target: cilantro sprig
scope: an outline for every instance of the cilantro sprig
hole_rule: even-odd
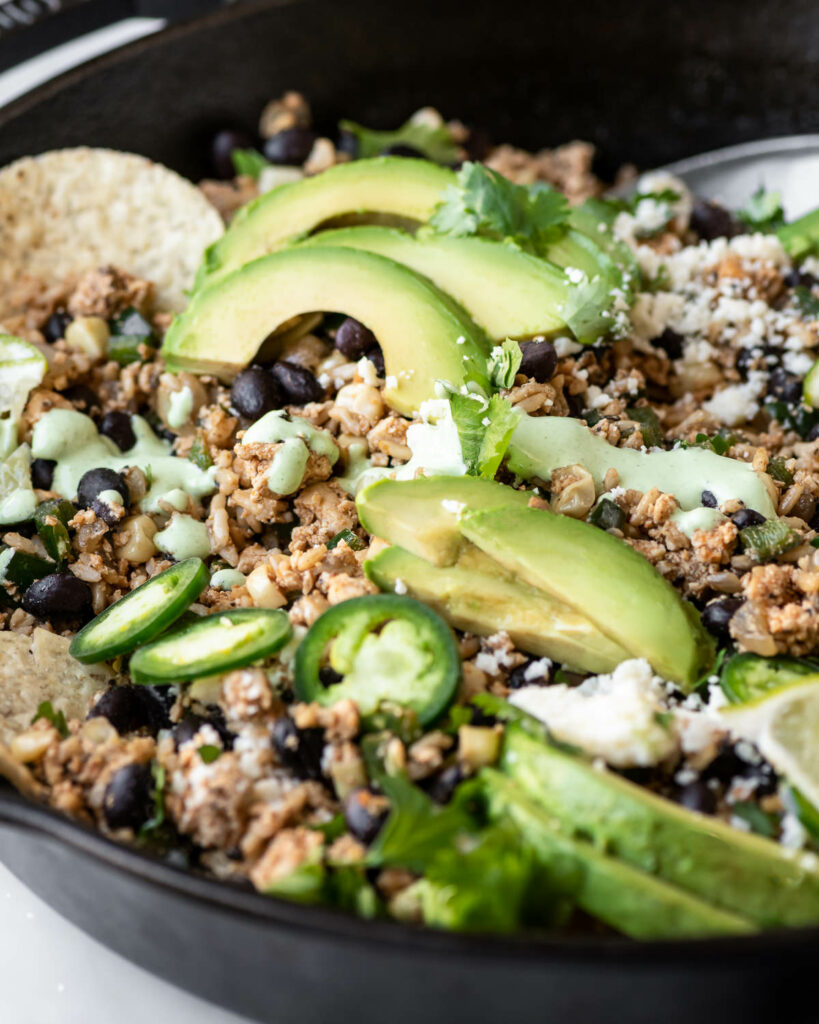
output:
[[[263,170],[271,165],[261,153],[251,148],[237,148],[231,151],[231,159],[236,174],[240,176],[249,176],[257,180]]]
[[[506,452],[518,421],[518,415],[507,400],[497,394],[488,399],[479,395],[454,392],[449,397],[451,413],[458,432],[464,462],[468,475],[490,479],[494,477]]]
[[[461,237],[476,236],[493,240],[513,242],[534,255],[545,255],[550,245],[562,236],[566,229],[569,210],[568,202],[563,194],[543,183],[517,185],[495,171],[478,163],[466,161],[458,172],[457,183],[446,188],[430,220],[430,227],[439,234]]]
[[[427,158],[440,164],[452,164],[458,159],[459,151],[450,130],[446,124],[433,124],[419,117],[412,117],[397,129],[392,131],[373,130],[350,120],[339,121],[339,129],[350,133],[356,138],[358,146],[357,156],[362,159],[371,158],[379,155],[386,149],[398,146],[406,146],[418,151]]]
[[[774,233],[785,224],[781,193],[775,190],[767,191],[761,186],[737,213],[737,217],[745,226],[751,230],[768,234]]]
[[[61,710],[55,710],[50,700],[47,700],[40,703],[32,720],[32,725],[41,719],[47,720],[57,731],[61,737],[65,738],[70,734],[64,712]]]

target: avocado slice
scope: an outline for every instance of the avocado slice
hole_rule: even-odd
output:
[[[492,345],[483,333],[450,298],[415,272],[381,256],[342,248],[291,249],[257,259],[195,295],[187,310],[173,321],[161,349],[168,369],[212,373],[227,381],[250,362],[273,330],[294,316],[320,310],[341,312],[362,322],[374,332],[383,350],[389,386],[384,389],[385,402],[402,413],[413,414],[423,401],[434,396],[434,379],[445,379],[457,388],[471,380],[488,390],[487,359]]]
[[[710,903],[607,854],[590,843],[561,833],[548,813],[521,793],[515,782],[494,769],[483,769],[480,775],[490,819],[512,822],[550,873],[560,878],[574,879],[575,883],[571,896],[579,907],[591,915],[630,937],[643,940],[699,937],[749,933],[757,930],[748,919],[714,906]]]
[[[398,218],[421,222],[428,220],[444,189],[456,181],[454,173],[428,161],[396,157],[383,157],[340,164],[317,175],[292,184],[283,185],[259,197],[241,209],[224,235],[208,249],[195,281],[195,292],[221,278],[250,261],[280,248],[292,240],[309,234],[331,219],[350,214],[391,214]]]
[[[598,770],[583,760],[511,726],[506,731],[500,766],[527,798],[542,808],[564,833],[589,839],[599,848],[641,870],[649,872],[724,909],[740,913],[760,927],[815,925],[819,919],[819,858],[812,854],[799,854],[752,833],[741,832],[715,818],[683,808],[611,772]]]
[[[692,686],[713,663],[713,643],[701,624],[696,609],[682,601],[672,586],[640,555],[621,540],[589,524],[542,509],[507,507],[463,513],[460,518],[461,534],[520,579],[551,594],[591,620],[604,633],[629,650],[631,657],[645,657],[659,674],[686,687]]]
[[[516,579],[474,546],[466,544],[455,564],[447,567],[437,567],[399,547],[389,547],[364,563],[365,572],[383,591],[394,592],[397,583],[412,596],[433,608],[454,627],[486,636],[504,629],[519,648],[539,656],[545,656],[578,671],[594,673],[609,672],[629,656],[629,652],[603,634],[586,618],[548,594]]]
[[[622,286],[628,297],[633,296],[640,288],[642,281],[642,274],[638,260],[628,245],[614,236],[613,227],[619,212],[610,202],[596,198],[589,198],[579,205],[571,208],[568,220],[570,226],[593,240],[612,260],[620,273]]]
[[[404,481],[385,479],[371,484],[361,491],[356,500],[359,520],[370,534],[384,539],[437,566],[453,565],[463,547],[458,518],[462,512],[508,505],[525,508],[531,496],[530,491],[519,491],[494,481],[472,477],[430,476]]]
[[[476,237],[455,237],[426,234],[415,236],[390,228],[365,226],[322,232],[301,245],[341,246],[373,252],[399,262],[430,279],[466,309],[474,321],[494,340],[509,338],[521,339],[565,329],[567,325],[560,311],[569,298],[572,287],[564,272],[549,262],[532,256],[511,245]]]

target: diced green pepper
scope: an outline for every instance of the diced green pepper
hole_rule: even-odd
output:
[[[40,504],[35,511],[34,520],[37,531],[49,556],[61,567],[69,556],[71,552],[71,545],[68,531],[68,524],[73,517],[76,511],[73,503],[65,499],[50,499]]]

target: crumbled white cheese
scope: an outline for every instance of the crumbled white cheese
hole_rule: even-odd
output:
[[[582,346],[569,337],[561,336],[553,340],[553,346],[558,357],[561,358],[576,354],[582,350]]]
[[[703,403],[703,408],[710,413],[721,423],[727,426],[736,426],[751,420],[759,411],[759,399],[764,389],[766,374],[758,372],[751,372],[747,381],[740,384],[729,385],[716,393],[711,399]]]
[[[400,578],[396,578],[394,582],[394,589],[393,587],[395,593],[402,596],[407,594],[408,590],[406,583]]]
[[[530,663],[524,671],[524,681],[531,682],[548,677],[552,662],[550,658],[544,657]]]
[[[379,380],[377,371],[375,366],[371,360],[364,356],[357,362],[357,371],[363,382],[370,386],[376,386]]]
[[[785,370],[800,377],[805,376],[809,371],[813,365],[814,360],[810,355],[804,352],[792,351],[786,351],[782,360]]]
[[[564,685],[523,687],[509,697],[511,703],[544,722],[557,739],[578,747],[591,756],[604,759],[608,764],[618,767],[650,766],[663,761],[677,749],[676,733],[665,725],[662,718],[667,709],[662,683],[645,659],[631,659],[620,664],[611,674],[591,677],[575,688]]]
[[[808,838],[808,833],[795,814],[789,811],[782,817],[780,824],[781,832],[779,839],[780,844],[790,849],[798,850],[803,848],[807,842]]]
[[[442,499],[441,504],[445,511],[458,515],[466,508],[466,503],[464,502],[453,499]]]

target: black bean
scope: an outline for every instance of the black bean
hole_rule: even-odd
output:
[[[742,378],[746,380],[750,369],[761,369],[761,361],[765,353],[758,348],[743,348],[738,351],[735,365],[737,370]]]
[[[357,136],[352,132],[343,128],[339,133],[336,144],[336,148],[338,152],[346,154],[353,160],[358,157],[359,149],[359,144]]]
[[[819,423],[816,423],[811,427],[806,436],[806,440],[810,442],[815,441],[819,438]]]
[[[298,165],[303,164],[310,154],[316,139],[315,133],[307,127],[295,127],[277,133],[265,140],[263,148],[264,155],[270,163],[282,165]]]
[[[325,688],[336,684],[342,681],[343,676],[329,665],[321,666],[318,673],[320,681]]]
[[[112,684],[100,697],[88,714],[87,718],[105,717],[121,736],[144,728],[150,735],[156,735],[159,730],[171,726],[167,710],[162,699],[157,695],[156,688],[131,684]]]
[[[384,378],[386,372],[383,352],[378,344],[365,353],[368,360],[373,363],[379,377]]]
[[[740,227],[729,211],[717,203],[710,201],[698,199],[694,205],[690,219],[690,227],[701,239],[709,241],[722,237],[729,238],[733,237],[740,232]]]
[[[71,387],[62,392],[62,396],[66,399],[71,402],[75,409],[90,416],[98,415],[101,411],[101,402],[98,395],[89,387],[85,385],[79,384]]]
[[[384,799],[367,789],[357,789],[350,793],[344,803],[344,816],[347,827],[354,837],[365,845],[369,845],[374,841],[381,829],[389,813],[389,808],[385,804]]]
[[[353,318],[349,317],[342,322],[336,333],[335,342],[336,347],[349,361],[357,361],[365,355],[368,350],[378,344],[374,335],[364,324]]]
[[[819,280],[812,274],[793,268],[784,275],[783,280],[785,285],[790,288],[803,287],[812,288],[819,284]]]
[[[324,390],[311,372],[305,368],[295,363],[283,360],[273,364],[270,371],[275,381],[279,384],[288,404],[304,405],[308,403],[322,400],[324,396]]]
[[[21,601],[23,609],[33,615],[43,619],[60,618],[73,618],[84,615],[91,605],[92,595],[89,585],[69,572],[49,574],[32,583],[25,592]]]
[[[778,398],[789,404],[800,404],[802,397],[802,379],[796,375],[788,372],[778,366],[769,375],[767,383],[767,394]]]
[[[232,749],[235,739],[235,734],[228,729],[222,709],[215,705],[210,705],[206,716],[188,710],[179,722],[174,726],[172,735],[177,749],[183,744],[191,740],[203,725],[209,725],[219,734],[223,747],[227,750]]]
[[[522,664],[514,668],[509,674],[507,681],[507,686],[511,689],[517,689],[525,686],[534,685],[544,685],[550,682],[552,671],[551,665],[544,675],[534,675],[530,678],[526,679],[526,673],[530,668],[538,659],[529,658]]]
[[[718,504],[716,497],[710,490],[703,490],[701,494],[701,503],[704,507],[711,508],[717,508]]]
[[[716,599],[707,605],[702,613],[701,619],[704,626],[714,635],[729,637],[729,625],[731,620],[743,603],[743,599],[735,597],[725,597]]]
[[[64,338],[66,329],[73,319],[65,310],[58,310],[50,316],[43,330],[44,335],[47,341],[53,343]]]
[[[455,764],[445,768],[427,784],[426,789],[432,800],[439,804],[447,804],[452,798],[456,789],[465,777],[459,765]]]
[[[255,147],[255,141],[248,133],[241,131],[226,129],[216,133],[211,143],[211,161],[216,177],[227,180],[235,176],[235,170],[231,155],[233,150],[251,148]]]
[[[716,797],[712,789],[701,780],[697,780],[681,787],[677,792],[675,798],[678,803],[690,810],[706,814],[712,814],[716,808]]]
[[[741,530],[748,527],[760,525],[766,521],[765,516],[755,510],[751,509],[743,508],[734,513],[730,518],[738,529]]]
[[[319,728],[298,729],[290,717],[285,715],[274,722],[272,733],[272,745],[277,756],[282,765],[295,773],[298,777],[317,780],[322,778],[321,760],[324,747],[324,731]]]
[[[153,809],[153,780],[149,765],[132,762],[119,769],[112,777],[104,792],[102,809],[106,822],[111,829],[130,828],[136,830],[151,816]]]
[[[53,475],[56,464],[54,460],[35,458],[31,464],[31,477],[33,486],[38,489],[46,490],[50,490],[53,482]]]
[[[90,507],[94,501],[98,499],[101,492],[108,490],[117,491],[122,498],[126,508],[130,502],[130,493],[124,478],[119,472],[103,467],[86,471],[80,479],[78,486],[77,499],[80,506],[84,508]]]
[[[107,437],[115,443],[122,452],[127,451],[137,442],[132,425],[131,415],[121,410],[109,410],[103,417],[99,426],[99,433]]]
[[[277,381],[264,368],[256,366],[243,371],[237,376],[231,389],[231,403],[236,412],[249,419],[255,420],[272,410],[281,408],[284,403],[284,395]]]
[[[652,340],[652,344],[662,349],[666,354],[670,360],[676,360],[682,358],[684,337],[669,327],[664,330],[660,335]]]
[[[549,341],[533,341],[523,344],[522,349],[522,358],[518,372],[540,383],[547,383],[554,374],[557,363],[557,355],[554,347]]]

